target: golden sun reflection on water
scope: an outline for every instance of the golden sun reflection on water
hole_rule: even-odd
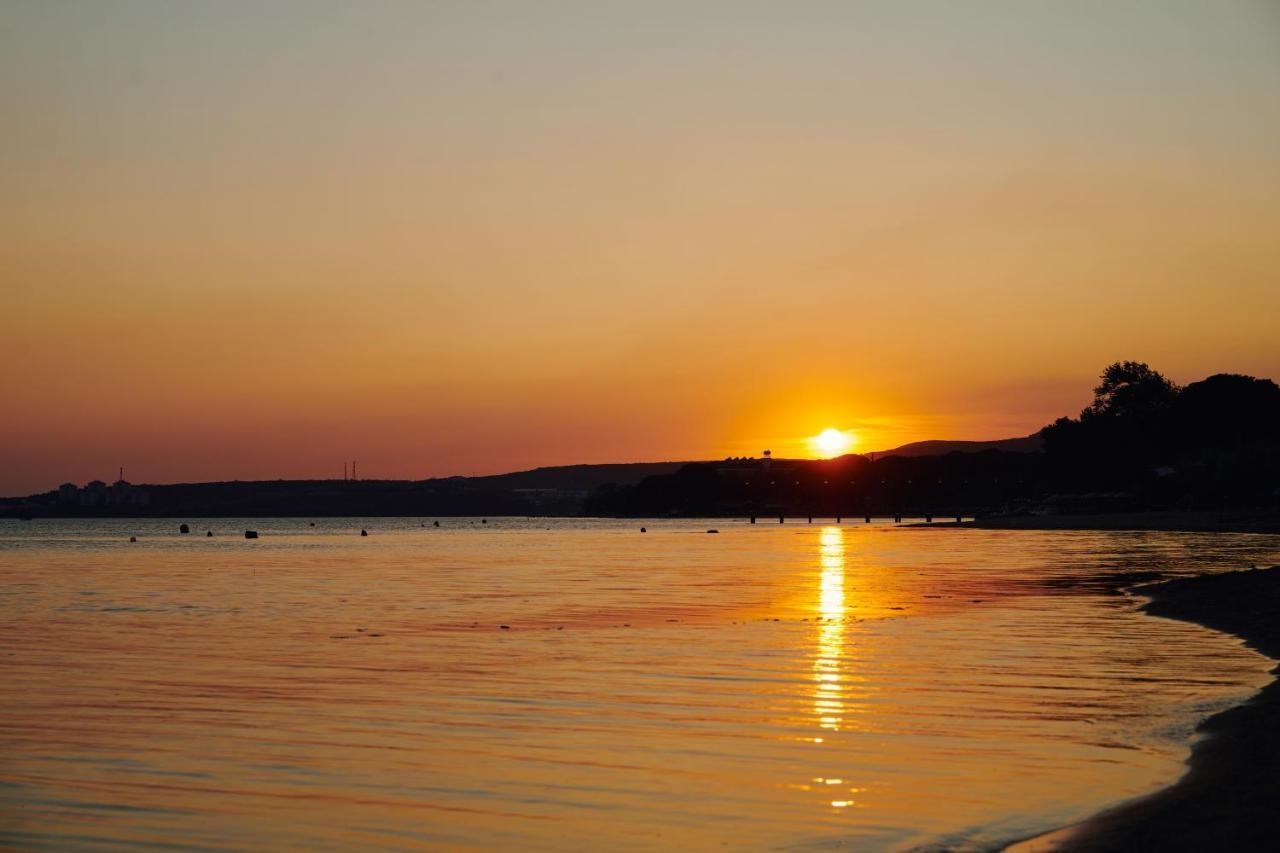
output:
[[[842,682],[841,661],[844,650],[846,626],[844,530],[840,527],[829,526],[820,531],[819,545],[820,576],[817,651],[814,661],[814,709],[821,728],[830,731],[840,731],[845,709],[844,686]]]
[[[844,726],[849,698],[847,694],[849,678],[845,668],[848,624],[846,620],[849,608],[846,602],[846,562],[844,530],[838,526],[823,527],[819,535],[819,577],[817,646],[814,661],[814,714],[820,728],[826,733],[837,733]],[[839,794],[828,802],[833,810],[846,809],[856,804],[848,795],[865,789],[849,788],[846,792],[837,786],[846,785],[842,778],[818,777],[813,781]],[[825,737],[814,737],[814,743],[824,743]]]

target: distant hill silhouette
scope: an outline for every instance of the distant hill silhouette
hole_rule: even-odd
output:
[[[654,462],[603,464],[584,464],[544,467],[523,471],[495,475],[467,477],[467,483],[481,487],[527,489],[592,490],[607,483],[626,485],[637,483],[649,476],[673,474],[689,462]]]
[[[882,458],[888,456],[913,457],[943,455],[953,452],[976,453],[991,450],[1006,452],[1029,453],[1038,452],[1043,449],[1044,441],[1039,433],[1026,437],[981,441],[947,440],[928,440],[910,443],[892,449],[864,454],[870,458]]]
[[[876,514],[975,515],[1110,513],[1157,510],[1275,509],[1280,501],[1280,388],[1270,379],[1220,373],[1182,388],[1142,362],[1124,361],[1107,366],[1100,377],[1093,402],[1075,418],[1061,417],[1033,436],[997,441],[926,441],[865,455],[850,455],[831,460],[738,460],[686,466],[674,474],[651,477],[632,487],[605,486],[592,495],[584,508],[591,514],[630,516],[851,516]]]
[[[57,490],[22,498],[0,499],[0,517],[148,516],[171,517],[540,515],[675,516],[864,516],[874,514],[966,515],[1124,512],[1142,510],[1274,509],[1280,501],[1280,387],[1268,379],[1221,373],[1182,388],[1141,362],[1117,362],[1103,370],[1093,403],[1075,417],[1061,417],[1033,436],[989,441],[921,441],[878,452],[823,460],[733,457],[717,461],[564,465],[489,476],[402,480],[316,480],[145,485],[92,483],[83,488],[67,483]]]
[[[419,480],[277,480],[198,483],[127,485],[134,492],[145,497],[145,502],[129,503],[90,499],[92,492],[71,487],[27,497],[0,499],[0,516],[37,517],[323,517],[327,516],[578,515],[588,495],[606,485],[627,488],[652,477],[671,475],[689,464],[684,461],[553,466],[503,474],[472,477],[457,476]]]

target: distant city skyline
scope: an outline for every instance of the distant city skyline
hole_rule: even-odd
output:
[[[1138,358],[1182,384],[1222,371],[1280,378],[1275,322],[1280,313],[1280,7],[1262,0],[1129,2],[510,4],[320,4],[10,3],[0,14],[0,101],[10,121],[1,155],[0,388],[4,401],[0,495],[18,495],[111,477],[122,462],[135,482],[334,477],[354,458],[364,478],[496,473],[557,464],[720,458],[772,449],[780,456],[814,456],[808,439],[828,429],[856,432],[859,452],[928,439],[995,439],[1026,435],[1085,404],[1103,365]]]

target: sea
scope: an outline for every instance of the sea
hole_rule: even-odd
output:
[[[823,520],[752,524],[745,520],[326,518],[0,521],[0,846],[57,850],[653,849],[990,849],[1070,823],[1178,780],[1200,720],[1246,699],[1269,680],[1270,661],[1222,632],[1140,613],[1141,586],[1156,579],[1280,563],[1280,537],[1238,534],[1001,531]]]

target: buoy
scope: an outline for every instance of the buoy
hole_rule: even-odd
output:
[[[136,540],[136,536],[131,536],[129,540],[132,543],[136,543],[137,539]]]
[[[185,523],[181,523],[178,531],[182,534],[186,534],[190,532],[189,525]]]
[[[646,533],[647,531],[648,530],[644,527],[641,527],[640,530],[641,533]]]
[[[253,530],[246,530],[244,536],[247,539],[255,539],[259,538],[258,532]]]
[[[367,530],[361,528],[361,533],[359,534],[363,537],[369,536],[368,535]]]
[[[440,525],[439,521],[434,521],[433,524],[434,527],[438,528]]]
[[[487,519],[482,519],[481,524],[486,525],[487,525]]]
[[[207,537],[212,537],[213,535],[212,531],[210,529],[206,534]]]

